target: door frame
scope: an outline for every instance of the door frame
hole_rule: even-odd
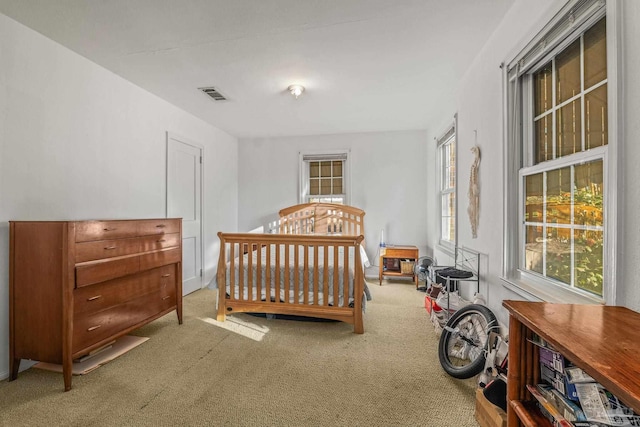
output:
[[[166,152],[165,177],[165,217],[168,217],[169,211],[169,205],[168,207],[169,197],[168,193],[169,185],[169,145],[171,138],[184,144],[191,146],[200,150],[201,155],[200,178],[200,255],[201,285],[200,289],[204,288],[206,284],[204,266],[204,250],[205,246],[204,239],[204,228],[205,218],[204,213],[205,193],[204,189],[205,161],[205,150],[203,145],[194,142],[189,139],[184,137],[177,133],[172,131],[166,131],[166,142],[165,146]]]

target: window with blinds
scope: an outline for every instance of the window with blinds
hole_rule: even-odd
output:
[[[335,153],[301,153],[301,203],[317,202],[326,203],[347,204],[347,181],[348,159],[348,151]]]
[[[509,170],[518,172],[507,188],[510,204],[508,221],[515,233],[507,234],[512,241],[504,246],[513,253],[504,258],[511,261],[511,270],[541,282],[605,299],[606,245],[607,230],[605,226],[606,192],[614,190],[607,183],[607,165],[609,138],[607,19],[604,3],[596,0],[572,0],[558,17],[506,69],[508,98],[507,113],[509,130],[508,149]]]

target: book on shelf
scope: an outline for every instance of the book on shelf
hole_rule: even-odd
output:
[[[537,389],[549,402],[555,406],[558,410],[567,420],[572,422],[577,421],[588,421],[580,406],[556,389],[550,385],[544,384],[538,384]]]
[[[538,391],[537,387],[529,384],[525,385],[531,394],[537,401],[544,413],[548,414],[548,416],[552,418],[551,420],[556,426],[561,427],[573,427],[573,424],[563,416],[557,408]]]

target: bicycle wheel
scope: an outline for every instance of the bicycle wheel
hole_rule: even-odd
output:
[[[477,304],[471,304],[458,309],[449,320],[443,330],[440,338],[438,351],[440,363],[445,371],[454,378],[463,379],[470,378],[478,374],[484,369],[487,344],[490,332],[498,327],[496,317],[487,307]]]

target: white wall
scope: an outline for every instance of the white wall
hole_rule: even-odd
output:
[[[166,213],[166,131],[174,132],[204,146],[204,166],[205,284],[212,279],[217,260],[217,231],[237,229],[237,143],[236,139],[175,107],[5,16],[0,14],[0,273],[0,379],[8,374],[8,220],[40,220],[165,217]]]
[[[620,155],[623,160],[622,166],[621,199],[622,222],[619,226],[619,238],[624,239],[620,261],[624,283],[622,287],[619,282],[617,289],[617,302],[640,312],[640,288],[638,284],[640,260],[640,204],[640,169],[638,165],[640,160],[640,81],[637,76],[640,69],[640,2],[629,0],[624,0],[622,4],[623,28],[623,44],[624,51],[622,72],[623,78],[623,100],[621,110],[623,117],[624,124],[622,132],[623,143]]]
[[[510,60],[543,26],[565,3],[551,0],[538,1],[516,0],[504,20],[478,55],[458,89],[456,110],[450,114],[458,113],[458,164],[459,202],[458,231],[459,245],[469,247],[481,252],[481,292],[488,296],[490,308],[496,312],[500,321],[506,323],[508,319],[506,311],[500,306],[503,299],[523,299],[502,286],[503,216],[503,170],[505,165],[503,157],[502,71],[499,67],[502,62]],[[635,76],[640,65],[640,2],[626,0],[619,2],[623,10],[623,74],[630,77],[622,80],[625,95],[621,110],[623,118],[622,163],[624,182],[620,187],[623,213],[619,229],[624,249],[621,255],[622,276],[629,279],[617,282],[618,303],[640,311],[640,288],[636,283],[636,266],[640,264],[640,224],[637,213],[640,209],[640,187],[634,184],[640,179],[640,170],[637,165],[640,154],[640,127],[637,118],[640,113],[640,84]],[[481,149],[481,161],[479,170],[480,192],[480,220],[477,239],[472,238],[466,210],[468,203],[467,194],[470,169],[473,159],[470,149],[476,142],[474,131],[477,131],[477,144]],[[438,256],[442,255],[437,246],[437,233],[430,232],[430,245]],[[429,129],[440,129],[447,123],[435,122],[430,124]],[[430,140],[437,135],[429,133]],[[433,192],[428,199],[435,200]],[[433,209],[431,216],[438,213]]]
[[[243,139],[239,140],[239,156],[242,160],[239,166],[239,216],[238,225],[241,230],[250,230],[268,221],[282,208],[299,203],[299,151],[311,150],[350,149],[351,177],[351,204],[365,210],[365,235],[367,254],[376,266],[380,233],[383,228],[386,243],[418,245],[421,254],[425,254],[427,243],[427,222],[434,219],[427,216],[426,188],[428,184],[427,173],[431,167],[427,159],[427,142],[425,130],[396,132],[364,133],[295,137]]]

